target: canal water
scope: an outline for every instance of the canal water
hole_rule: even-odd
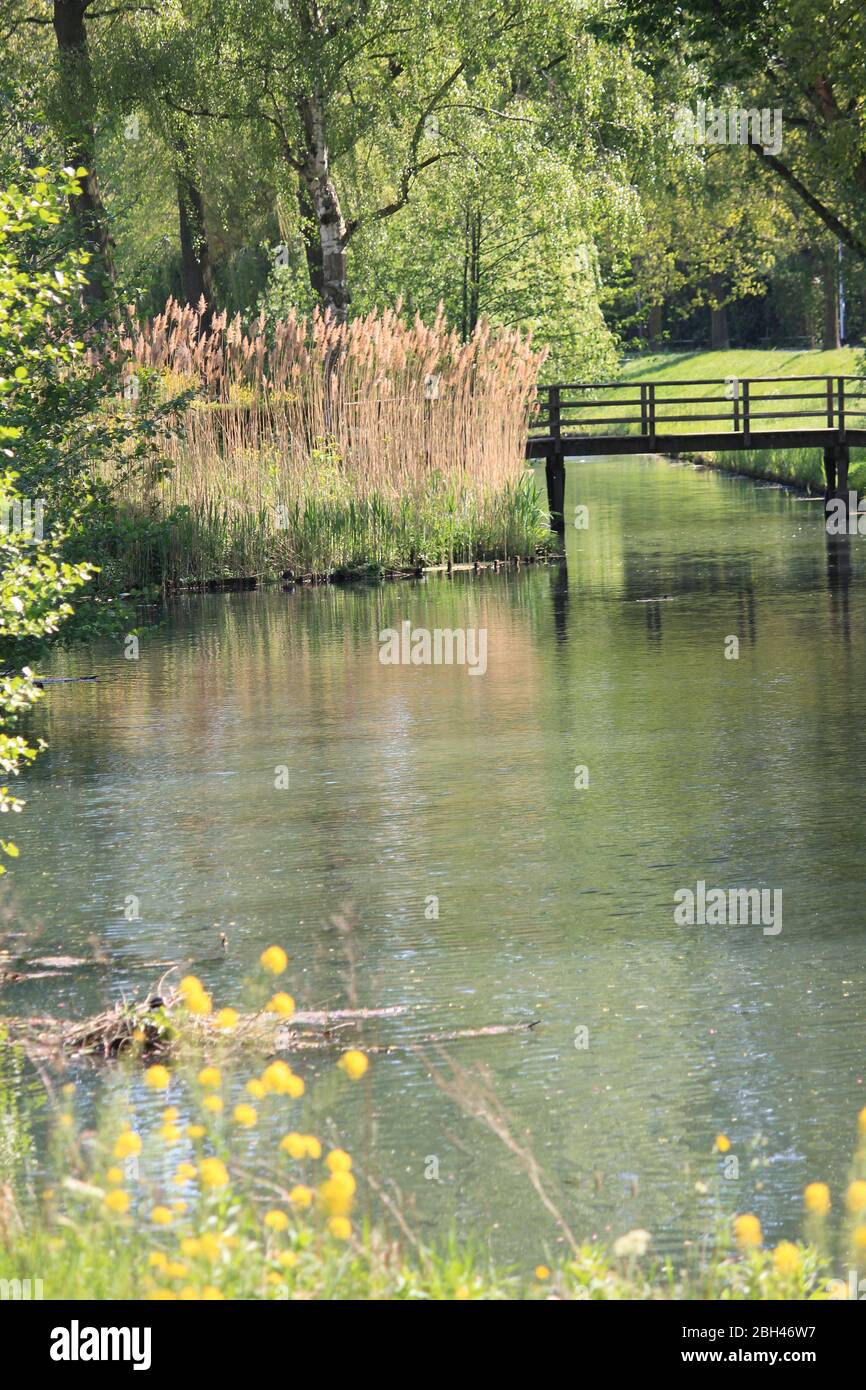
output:
[[[27,810],[14,829],[23,854],[2,886],[4,948],[22,978],[0,991],[3,1013],[77,1017],[149,987],[172,961],[201,976],[219,1004],[240,1002],[264,945],[283,944],[291,958],[286,982],[302,1007],[406,1008],[351,1035],[377,1051],[367,1082],[336,1089],[328,1053],[297,1062],[310,1084],[292,1127],[324,1133],[331,1119],[360,1162],[388,1184],[420,1238],[471,1233],[520,1265],[558,1254],[558,1233],[513,1153],[431,1081],[429,1067],[481,1068],[519,1148],[531,1147],[555,1201],[578,1236],[610,1238],[638,1225],[652,1232],[655,1249],[676,1253],[711,1228],[714,1208],[757,1211],[770,1238],[799,1234],[802,1185],[815,1178],[844,1183],[859,1109],[866,1104],[866,792],[861,741],[866,662],[866,538],[827,543],[820,505],[781,489],[649,457],[569,462],[565,564],[361,587],[189,597],[172,605],[130,661],[118,644],[59,659],[57,673],[99,671],[98,682],[50,687],[36,723],[51,747],[26,778]],[[382,664],[379,633],[411,628],[486,630],[486,667]],[[675,894],[702,882],[711,887],[781,892],[781,927],[675,921]],[[730,1136],[740,1175],[726,1179],[711,1150],[717,1132]],[[82,1105],[96,1105],[103,1082],[98,1070],[79,1070]],[[436,1041],[461,1030],[538,1023],[520,1031]]]

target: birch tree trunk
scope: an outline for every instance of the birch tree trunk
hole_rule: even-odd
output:
[[[321,295],[323,306],[331,310],[338,321],[343,322],[348,317],[349,298],[346,250],[347,230],[336,187],[330,174],[330,160],[322,103],[317,94],[311,93],[299,98],[298,109],[304,133],[305,146],[301,160],[300,175],[309,205],[317,224],[321,259]]]

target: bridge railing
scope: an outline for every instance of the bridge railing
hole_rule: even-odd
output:
[[[866,419],[866,378],[840,375],[678,380],[659,382],[640,381],[554,384],[538,388],[536,406],[530,418],[530,434],[557,440],[586,433],[616,436],[635,432],[651,441],[657,435],[688,433],[707,433],[705,422],[714,422],[712,433],[730,432],[748,439],[753,432],[760,435],[766,421],[798,421],[792,428],[803,428],[801,421],[813,422],[805,427],[833,430],[841,441],[845,441],[846,422]],[[809,386],[808,390],[765,391],[770,385]],[[670,409],[691,406],[687,413],[670,413]],[[681,394],[690,389],[700,394]]]

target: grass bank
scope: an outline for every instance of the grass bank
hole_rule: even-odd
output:
[[[671,381],[722,380],[728,377],[738,378],[857,375],[863,360],[863,353],[851,347],[830,351],[738,350],[684,354],[666,353],[643,356],[626,363],[619,374],[622,381],[643,380],[663,385]],[[815,492],[825,487],[821,451],[817,449],[757,450],[701,453],[701,460],[722,470],[784,483]],[[866,494],[866,449],[852,449],[849,486]],[[706,408],[700,401],[712,399],[712,387],[688,389],[696,398],[695,404],[677,406],[677,412],[686,415],[698,415]],[[765,391],[783,401],[786,394],[804,389],[796,383],[779,382],[766,384]],[[764,423],[764,427],[791,428],[810,422],[791,417]],[[674,433],[689,429],[688,423],[670,427]],[[792,401],[792,410],[799,404]]]
[[[430,327],[388,311],[342,325],[321,316],[244,326],[218,315],[204,332],[195,312],[170,301],[162,316],[127,326],[128,388],[134,410],[143,377],[183,402],[161,440],[162,465],[129,473],[120,496],[130,523],[130,543],[119,558],[122,582],[129,587],[250,577],[275,578],[287,572],[320,577],[529,556],[545,551],[550,538],[547,513],[524,464],[525,437],[533,387],[543,358],[517,332],[493,336],[484,325],[464,344],[438,319]]]
[[[106,1063],[95,1117],[70,1057],[47,1057],[0,1037],[0,1099],[4,1115],[4,1141],[0,1149],[0,1280],[41,1281],[35,1296],[63,1300],[442,1299],[843,1299],[850,1293],[842,1274],[866,1252],[866,1108],[852,1125],[854,1160],[838,1219],[826,1184],[812,1181],[804,1191],[803,1239],[766,1248],[758,1216],[730,1205],[745,1190],[739,1164],[753,1166],[724,1133],[685,1180],[700,1194],[703,1225],[676,1260],[657,1258],[650,1230],[625,1230],[607,1245],[578,1238],[569,1225],[567,1204],[497,1100],[484,1069],[465,1068],[439,1047],[433,1059],[419,1053],[431,1079],[462,1111],[495,1133],[526,1177],[526,1201],[538,1207],[537,1244],[517,1266],[497,1266],[485,1251],[486,1231],[473,1242],[424,1243],[413,1229],[412,1199],[377,1170],[373,1156],[348,1152],[340,1137],[339,1116],[349,1088],[369,1086],[378,1051],[346,1043],[347,1031],[317,1040],[333,1057],[308,1096],[304,1075],[291,1064],[306,1053],[296,1004],[281,980],[289,962],[280,946],[263,951],[242,1009],[216,1003],[199,977],[185,976],[178,985],[176,1009],[153,1004],[120,1058]],[[162,1029],[171,1047],[155,1052],[153,1031]]]

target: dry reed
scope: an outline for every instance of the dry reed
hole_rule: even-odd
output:
[[[395,564],[483,558],[535,550],[540,514],[520,491],[526,474],[525,439],[543,354],[516,330],[494,335],[484,323],[465,344],[446,325],[441,311],[431,325],[403,322],[398,308],[339,324],[329,315],[295,316],[269,326],[260,316],[245,333],[239,317],[216,316],[202,333],[199,312],[170,300],[163,313],[141,324],[131,315],[123,343],[131,367],[158,371],[167,388],[196,386],[198,395],[163,442],[171,467],[166,476],[137,476],[129,486],[126,501],[152,515],[168,516],[184,507],[166,563],[170,578],[292,570],[326,572],[367,563]]]

